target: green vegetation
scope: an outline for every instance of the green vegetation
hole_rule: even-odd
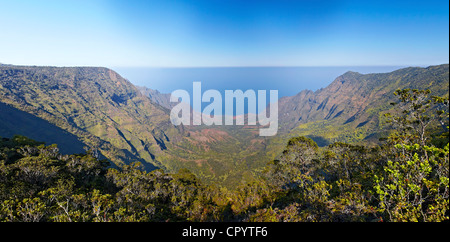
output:
[[[315,92],[301,92],[295,96],[282,98],[279,107],[281,133],[272,142],[275,152],[281,149],[290,138],[298,136],[320,136],[329,143],[338,142],[343,142],[355,144],[378,144],[378,135],[384,131],[386,119],[383,115],[387,112],[394,112],[393,107],[389,104],[396,101],[393,93],[398,89],[428,89],[435,95],[448,97],[449,83],[449,65],[432,66],[425,68],[406,68],[387,73],[368,74],[364,75],[353,72],[348,72],[340,76],[328,86]]]
[[[312,139],[304,137],[295,137],[289,140],[286,147],[279,158],[267,164],[263,173],[252,181],[241,185],[232,190],[204,183],[188,170],[182,168],[176,173],[169,174],[161,170],[145,171],[139,163],[133,163],[116,168],[107,168],[109,162],[99,159],[96,149],[83,154],[61,155],[55,145],[47,146],[22,136],[15,136],[10,139],[3,138],[0,142],[0,221],[95,221],[99,222],[112,221],[124,222],[129,221],[316,221],[324,222],[337,221],[443,221],[449,219],[449,128],[448,97],[431,97],[429,91],[409,90],[396,90],[399,101],[395,106],[400,111],[385,115],[395,131],[381,145],[368,147],[337,142],[320,149]]]
[[[162,169],[166,172],[174,173],[183,168],[189,169],[203,181],[210,183],[219,183],[230,187],[251,180],[256,169],[261,170],[267,161],[260,158],[264,152],[264,143],[251,141],[259,136],[250,129],[223,127],[215,129],[208,127],[175,127],[170,123],[169,110],[161,105],[161,100],[166,101],[168,95],[153,93],[154,101],[149,98],[149,91],[142,94],[139,89],[113,71],[106,68],[82,67],[50,67],[0,66],[0,135],[10,137],[16,133],[37,139],[43,137],[47,143],[50,137],[56,137],[53,142],[58,144],[62,151],[67,151],[74,147],[86,146],[99,151],[101,155],[119,166],[137,161],[142,163],[146,171],[150,172],[155,169]],[[46,125],[45,133],[33,124]],[[71,137],[63,136],[63,131],[73,136]],[[30,121],[17,123],[15,119]],[[78,140],[73,141],[74,135]]]
[[[167,110],[153,104],[148,98],[141,95],[136,87],[113,71],[106,68],[82,67],[51,67],[1,66],[0,71],[0,101],[14,108],[29,113],[58,127],[78,137],[81,142],[92,149],[97,149],[102,155],[118,165],[127,164],[133,161],[140,161],[150,170],[156,166],[165,167],[155,157],[163,152],[161,146],[165,145],[161,136],[168,132],[177,133],[175,128],[171,126],[168,117]],[[164,164],[170,167],[170,163]]]
[[[362,75],[354,72],[345,73],[327,87],[316,91],[303,91],[295,96],[282,98],[279,103],[279,133],[273,137],[259,137],[257,127],[239,126],[173,126],[169,121],[168,96],[149,89],[136,87],[113,71],[106,68],[78,67],[0,66],[0,136],[9,137],[18,134],[50,144],[57,143],[62,154],[82,153],[85,147],[99,152],[99,157],[108,159],[116,168],[139,161],[148,173],[158,168],[172,175],[181,169],[188,169],[206,185],[216,184],[231,189],[252,182],[257,182],[268,162],[275,159],[279,160],[286,145],[291,138],[302,136],[312,139],[319,145],[319,154],[330,145],[337,142],[374,147],[380,146],[379,138],[387,137],[395,127],[385,128],[389,118],[386,113],[399,114],[390,103],[396,102],[394,92],[398,88],[412,88],[428,89],[435,95],[448,98],[449,64],[423,68],[407,68],[388,73]],[[445,141],[432,133],[435,144]]]

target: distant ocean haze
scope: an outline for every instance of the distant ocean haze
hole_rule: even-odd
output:
[[[201,82],[202,86],[202,92],[211,89],[217,90],[223,94],[225,90],[254,90],[257,94],[257,90],[266,90],[268,94],[270,90],[278,90],[278,97],[291,96],[295,95],[304,89],[315,91],[328,85],[341,75],[348,71],[358,72],[362,74],[391,72],[406,66],[340,66],[338,67],[226,67],[186,68],[165,68],[143,67],[113,67],[117,72],[132,83],[139,86],[143,86],[160,92],[169,94],[178,89],[186,90],[190,93],[192,98],[193,82]],[[203,103],[202,108],[209,104]],[[247,112],[247,106],[244,111]],[[269,101],[268,95],[266,100]]]

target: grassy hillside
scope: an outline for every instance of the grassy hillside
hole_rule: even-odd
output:
[[[158,153],[162,152],[161,136],[166,133],[177,133],[177,130],[169,123],[167,111],[154,105],[147,97],[142,96],[134,86],[114,72],[105,68],[68,68],[46,67],[0,67],[0,101],[41,118],[79,137],[82,142],[93,148],[99,149],[103,155],[117,164],[121,164],[137,160],[151,166],[163,166],[155,157]]]
[[[169,120],[169,110],[151,98],[113,71],[105,68],[90,68],[79,67],[69,68],[47,67],[4,66],[0,68],[0,102],[10,109],[2,111],[2,116],[11,117],[12,113],[25,112],[37,120],[41,120],[77,137],[84,144],[99,151],[118,166],[135,161],[141,161],[149,171],[157,167],[173,173],[183,168],[188,168],[205,181],[232,186],[253,177],[256,168],[262,167],[267,161],[260,159],[264,151],[264,144],[254,130],[246,128],[220,127],[174,127]],[[18,134],[34,137],[28,123],[19,123],[9,122],[9,132],[3,136]],[[61,137],[60,133],[48,130],[50,136]],[[61,138],[51,142],[62,144]],[[36,125],[34,129],[45,128]]]
[[[183,168],[187,168],[204,181],[232,187],[252,180],[260,174],[266,164],[281,153],[290,137],[307,136],[315,140],[322,147],[336,141],[342,141],[356,144],[376,142],[383,134],[383,113],[392,109],[390,102],[397,100],[392,93],[399,88],[431,89],[433,93],[442,96],[448,95],[449,64],[424,68],[406,68],[389,73],[364,75],[350,71],[339,77],[327,87],[314,92],[305,90],[294,96],[280,99],[279,106],[279,131],[276,137],[260,137],[256,126],[173,126],[169,120],[169,111],[167,107],[167,96],[148,90],[140,90],[113,71],[106,68],[78,67],[69,68],[47,67],[0,66],[0,102],[3,108],[0,124],[5,135],[21,134],[32,137],[32,130],[44,129],[45,125],[30,125],[22,115],[27,112],[29,120],[40,120],[58,129],[46,128],[47,136],[56,136],[55,143],[70,142],[62,133],[71,135],[82,144],[98,150],[107,158],[119,166],[135,161],[141,161],[148,171],[158,167],[170,172],[176,172]],[[14,123],[15,116],[23,122]]]
[[[279,103],[280,134],[270,141],[269,152],[274,158],[290,138],[298,136],[307,136],[316,141],[319,145],[324,146],[337,141],[356,144],[365,143],[376,143],[380,137],[386,136],[384,124],[385,120],[383,114],[393,109],[391,103],[396,101],[394,90],[407,88],[424,90],[429,88],[434,95],[449,97],[449,65],[445,64],[426,68],[405,68],[390,73],[362,74],[354,72],[348,72],[338,77],[328,86],[315,92],[309,91],[303,91],[295,96],[282,98]]]
[[[76,136],[44,120],[25,112],[21,111],[3,103],[0,103],[0,128],[0,137],[11,137],[15,135],[26,135],[31,138],[37,140],[44,140],[47,145],[54,144],[58,144],[59,149],[62,154],[85,153],[84,146],[86,145],[79,141]]]

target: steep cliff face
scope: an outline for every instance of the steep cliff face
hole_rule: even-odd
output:
[[[136,86],[141,93],[145,96],[149,97],[153,102],[165,108],[170,109],[177,104],[173,102],[170,102],[170,98],[171,94],[167,94],[161,93],[157,90],[155,90],[145,87],[140,86]]]
[[[149,170],[160,168],[176,173],[180,168],[188,168],[203,179],[229,185],[236,184],[243,179],[251,177],[254,169],[263,166],[267,161],[262,158],[265,144],[259,136],[257,131],[247,127],[205,126],[175,127],[170,121],[170,110],[168,105],[168,96],[149,89],[139,89],[113,71],[106,68],[80,67],[66,68],[52,67],[0,66],[0,102],[4,106],[2,116],[10,116],[14,113],[28,113],[32,120],[39,120],[56,128],[49,129],[50,133],[42,137],[42,141],[53,142],[61,144],[62,130],[74,136],[84,145],[97,149],[107,158],[118,165],[139,161]],[[12,122],[10,118],[0,118],[0,123],[24,135],[31,136],[38,140],[29,127],[29,122]],[[53,135],[61,139],[46,140]],[[10,136],[12,132],[4,132],[5,136]],[[40,125],[33,128],[40,129]]]
[[[0,101],[20,110],[30,113],[76,135],[87,145],[98,149],[108,158],[117,163],[127,163],[133,161],[140,161],[145,164],[163,166],[155,157],[161,155],[167,147],[160,136],[178,135],[178,131],[169,121],[167,110],[151,102],[149,98],[141,94],[135,86],[110,69],[104,68],[82,67],[65,68],[53,67],[35,67],[1,66],[0,71]],[[177,141],[177,137],[169,140]]]
[[[327,139],[345,141],[354,141],[355,133],[360,132],[359,140],[371,135],[379,129],[382,113],[390,109],[390,102],[397,101],[393,93],[397,89],[410,88],[429,89],[436,95],[448,95],[449,64],[424,68],[407,68],[388,73],[372,74],[363,75],[355,72],[348,72],[338,77],[328,86],[315,92],[305,90],[294,96],[280,99],[279,110],[280,130],[282,134],[290,133],[320,136]]]
[[[33,67],[0,65],[0,125],[4,124],[0,131],[6,133],[6,129],[14,129],[31,135],[33,130],[48,127],[48,132],[34,133],[45,138],[53,135],[59,137],[56,141],[69,137],[66,144],[75,144],[79,148],[84,145],[98,149],[104,156],[118,165],[139,160],[149,170],[159,167],[171,172],[176,172],[182,168],[188,168],[200,178],[206,180],[229,186],[233,186],[260,174],[265,164],[282,152],[289,138],[296,136],[307,136],[313,139],[321,146],[337,141],[355,143],[376,141],[382,131],[383,114],[392,108],[390,103],[397,100],[393,93],[396,89],[407,88],[430,89],[434,95],[448,96],[449,84],[449,64],[424,68],[407,68],[388,73],[363,75],[355,72],[348,72],[338,77],[328,87],[315,91],[303,90],[294,96],[281,98],[279,102],[279,133],[273,137],[260,137],[257,126],[173,126],[170,121],[168,96],[149,89],[138,88],[110,69],[89,67]],[[31,127],[26,120],[43,124]],[[11,117],[25,118],[22,122],[15,122]]]

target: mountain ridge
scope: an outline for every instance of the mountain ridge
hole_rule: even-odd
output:
[[[21,66],[17,67],[0,67],[0,74],[1,101],[21,110],[46,120],[80,137],[84,143],[102,150],[105,156],[117,163],[122,163],[130,160],[147,161],[143,164],[160,164],[155,158],[157,153],[161,151],[157,126],[173,128],[167,120],[167,111],[155,106],[130,83],[111,70],[103,67],[36,67]]]
[[[259,137],[256,127],[246,126],[175,126],[171,124],[169,115],[170,111],[167,101],[169,94],[162,94],[157,91],[137,87],[112,70],[104,67],[58,67],[0,66],[0,102],[44,120],[76,136],[84,144],[99,151],[116,165],[127,164],[134,161],[138,161],[145,165],[147,170],[161,168],[167,171],[176,172],[183,167],[193,171],[199,178],[232,186],[261,173],[265,164],[280,155],[290,137],[301,136],[310,137],[322,146],[338,141],[353,143],[364,142],[377,142],[377,138],[385,132],[382,127],[382,114],[390,110],[390,102],[394,100],[393,90],[400,88],[413,88],[424,89],[429,88],[438,95],[448,95],[448,64],[424,68],[410,67],[387,73],[362,74],[349,71],[338,77],[328,86],[315,91],[303,90],[296,95],[279,99],[279,134],[273,137]]]
[[[395,101],[394,90],[406,88],[415,89],[429,89],[436,95],[444,96],[448,94],[449,68],[448,64],[425,67],[412,67],[404,68],[388,73],[380,73],[362,74],[355,72],[348,72],[338,77],[326,87],[315,91],[304,90],[294,96],[281,98],[279,104],[281,135],[288,137],[303,135],[308,135],[314,138],[321,137],[315,141],[329,140],[322,145],[337,141],[354,143],[366,141],[371,137],[377,137],[376,133],[382,133],[383,114],[392,108],[390,103]]]

